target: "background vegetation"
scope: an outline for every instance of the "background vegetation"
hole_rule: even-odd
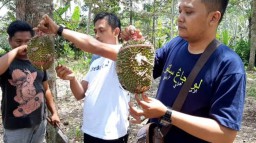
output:
[[[141,29],[144,36],[154,44],[156,49],[159,48],[168,41],[177,35],[177,19],[178,11],[177,6],[178,0],[149,0],[145,1],[141,0],[121,0],[117,1],[109,0],[53,0],[53,17],[58,24],[62,24],[70,29],[88,34],[94,36],[92,19],[97,12],[105,11],[114,13],[118,15],[122,22],[122,27],[132,24]],[[254,10],[252,5],[254,1],[250,0],[245,1],[241,0],[230,0],[228,8],[223,20],[220,25],[218,30],[217,37],[218,39],[231,48],[241,57],[246,67],[250,64],[250,58],[252,67],[248,68],[253,71],[255,64],[255,52],[256,46],[251,44],[255,42],[250,39],[255,34],[256,30],[254,32],[252,25],[256,25],[252,19]],[[81,61],[75,69],[86,69],[83,67],[88,67],[89,62],[92,54],[83,52],[78,49],[71,43],[60,37],[55,37],[56,58],[65,57],[65,59],[59,59],[60,62],[67,62],[73,60]],[[16,19],[16,10],[17,6],[16,0],[0,0],[0,10],[4,11],[4,15],[0,16],[1,20],[0,25],[0,56],[10,50],[8,43],[8,37],[6,33],[6,28],[10,22]]]
[[[65,26],[70,29],[94,36],[92,20],[95,14],[102,11],[115,13],[121,19],[122,27],[132,24],[139,28],[145,37],[153,43],[156,49],[159,48],[171,39],[177,36],[177,20],[178,10],[177,8],[178,0],[52,0],[25,0],[0,0],[0,56],[10,50],[6,29],[9,23],[14,20],[30,16],[42,12],[39,8],[46,10],[49,4],[52,5],[52,11],[50,10],[49,12],[57,23],[65,25]],[[256,31],[256,0],[229,0],[230,2],[225,16],[218,29],[217,38],[236,52],[242,58],[247,70],[247,95],[250,96],[256,97],[256,93],[255,78],[256,80],[255,67]],[[80,76],[85,74],[89,66],[90,61],[92,54],[83,52],[78,49],[71,43],[56,35],[55,39],[56,59],[57,63],[66,65],[72,68]],[[82,140],[82,135],[79,124],[75,124],[69,132],[71,136],[78,138],[74,140]],[[50,79],[55,80],[56,75],[55,75],[54,69],[50,72]],[[34,2],[36,1],[35,9],[31,8],[30,3]],[[51,83],[51,90],[56,85]],[[23,8],[20,4],[26,4]],[[37,20],[31,20],[37,22]]]
[[[108,0],[55,0],[53,4],[54,6],[53,17],[58,24],[62,24],[69,28],[69,29],[94,35],[92,19],[95,14],[101,11],[106,11],[115,13],[122,19],[122,27],[132,24],[141,29],[143,33],[155,46],[155,48],[159,48],[173,37],[177,36],[177,27],[176,25],[178,12],[177,7],[178,0],[149,0],[145,1],[141,0],[122,0],[118,1]],[[251,0],[246,1],[238,0],[231,0],[225,16],[219,28],[217,37],[225,44],[229,46],[237,52],[243,61],[245,65],[248,65],[250,53],[250,39],[249,35],[250,29],[249,25],[252,14]],[[1,0],[0,4],[0,8],[7,8],[8,12],[3,16],[1,16],[0,33],[1,33],[0,38],[1,45],[0,46],[0,54],[9,50],[6,32],[7,25],[12,21],[16,19],[15,14],[15,0]],[[70,43],[59,37],[56,37],[56,42],[55,42],[57,57],[65,57],[76,60],[82,58],[90,59],[91,55],[87,53],[82,52]]]

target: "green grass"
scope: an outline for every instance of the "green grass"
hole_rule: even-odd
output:
[[[87,72],[89,68],[90,59],[79,58],[78,60],[75,60],[71,58],[72,59],[68,58],[59,58],[58,60],[57,58],[56,67],[59,64],[65,66],[66,66],[72,70],[76,75],[81,76],[85,76],[85,75]]]
[[[256,98],[256,72],[247,72],[247,85],[246,90],[247,96],[251,96]]]

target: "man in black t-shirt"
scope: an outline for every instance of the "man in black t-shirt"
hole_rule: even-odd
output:
[[[52,115],[51,116],[52,124],[58,124],[60,121],[58,114],[56,110],[54,101],[48,85],[46,71],[41,71],[35,68],[30,62],[27,57],[26,48],[27,48],[27,44],[34,34],[31,26],[26,22],[17,20],[11,23],[6,31],[9,35],[9,43],[12,48],[12,50],[7,53],[0,58],[0,84],[2,91],[2,101],[1,106],[2,116],[4,131],[4,143],[42,143],[44,139],[46,130],[46,104]]]

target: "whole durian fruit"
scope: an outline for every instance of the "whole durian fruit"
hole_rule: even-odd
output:
[[[54,44],[50,37],[51,36],[45,35],[43,36],[37,36],[31,39],[28,45],[27,50],[27,55],[29,60],[36,68],[41,70],[45,70],[49,69],[54,62],[54,55],[55,51],[54,48]]]
[[[149,41],[143,40],[130,40],[122,46],[117,56],[116,67],[117,73],[119,80],[119,81],[123,87],[125,89],[132,93],[142,93],[150,89],[151,85],[152,85],[153,73],[154,58],[155,54],[153,45],[148,42]]]

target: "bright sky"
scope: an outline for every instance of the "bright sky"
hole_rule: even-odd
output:
[[[80,1],[80,5],[73,2],[73,0],[71,2],[71,9],[67,11],[69,12],[67,12],[68,15],[73,12],[75,6],[78,6],[83,5],[83,0],[77,0]],[[0,10],[0,17],[5,15],[7,12],[7,8],[6,7],[2,7]],[[59,6],[59,3],[57,3],[57,0],[53,0],[53,2],[55,5],[56,7],[56,5]],[[137,4],[135,3],[138,8],[141,9],[142,9],[142,5],[141,4]],[[149,2],[152,0],[147,0],[145,1]]]
[[[0,17],[4,16],[7,12],[8,12],[6,7],[2,7],[0,10]],[[73,12],[75,6],[79,6],[72,1],[71,2],[71,10],[69,10]],[[54,0],[53,3],[56,3],[56,0]],[[82,4],[84,2],[80,0]],[[68,12],[67,14],[69,14]],[[58,5],[58,4],[57,3],[57,5]],[[0,6],[1,6],[1,5],[0,4]]]
[[[0,17],[5,15],[7,13],[7,9],[4,7],[3,6],[0,10]]]

